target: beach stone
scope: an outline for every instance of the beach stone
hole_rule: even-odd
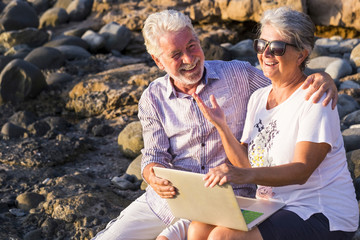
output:
[[[104,112],[107,108],[106,105],[107,107],[108,98],[105,92],[95,91],[91,91],[93,92],[89,92],[86,94],[80,95],[70,99],[67,103],[66,106],[67,109],[70,109],[75,111],[77,115],[87,117],[97,116]]]
[[[65,61],[65,58],[61,51],[55,48],[47,47],[38,47],[33,50],[26,56],[24,60],[33,64],[39,68],[40,69],[57,69],[64,65]]]
[[[18,30],[30,27],[33,28],[37,28],[39,25],[39,20],[36,12],[34,8],[30,4],[25,1],[17,0],[12,0],[5,8],[2,12],[0,20],[0,29],[3,31],[7,31]]]
[[[313,73],[325,71],[326,67],[336,60],[342,59],[337,57],[324,56],[320,56],[309,60],[309,61],[306,67],[305,72],[308,76],[309,75]]]
[[[125,26],[123,25],[119,25],[118,23],[114,22],[110,22],[102,27],[99,31],[98,33],[103,36],[106,42],[105,47],[107,51],[116,50],[120,52],[124,50],[129,43],[131,39],[132,35],[131,31]]]
[[[348,95],[344,94],[339,94],[339,97],[337,105],[338,110],[340,119],[341,119],[346,115],[359,109],[360,109],[360,106],[354,98]]]
[[[39,137],[43,136],[51,129],[49,125],[46,121],[42,120],[39,120],[29,125],[28,128],[27,128],[30,133],[37,137]]]
[[[114,132],[114,129],[108,125],[106,124],[98,124],[100,125],[96,125],[92,128],[92,132],[94,136],[99,137],[103,137],[110,134]]]
[[[352,72],[352,68],[349,62],[345,60],[341,59],[339,59],[332,62],[325,68],[325,72],[329,74],[333,79],[338,79],[346,76],[351,74]]]
[[[339,90],[346,89],[360,89],[360,84],[358,84],[358,83],[351,80],[347,80],[349,81],[345,81],[340,84]]]
[[[87,50],[88,48],[89,50],[89,46],[86,41],[85,41],[79,37],[73,36],[61,35],[44,44],[43,46],[48,47],[55,47],[68,45],[73,46],[77,46]]]
[[[7,64],[15,58],[11,56],[7,56],[1,55],[0,58],[0,73]]]
[[[54,6],[54,7],[66,9],[70,4],[73,0],[57,0]]]
[[[92,8],[93,4],[93,0],[72,0],[68,6],[67,5],[66,12],[68,13],[70,22],[71,21],[81,21],[85,19],[90,15]]]
[[[240,60],[247,61],[254,65],[255,62],[258,62],[257,55],[257,54],[253,48],[253,40],[249,39],[241,41],[227,49],[230,51],[230,52],[233,58]]]
[[[50,127],[50,129],[56,131],[61,132],[65,132],[70,126],[71,128],[71,123],[70,123],[63,118],[62,117],[54,116],[48,116],[43,119]]]
[[[350,60],[353,65],[355,68],[359,68],[360,66],[360,45],[359,43],[356,47],[355,46],[351,52],[350,59]]]
[[[342,133],[344,141],[344,145],[347,152],[350,151],[357,150],[355,149],[360,149],[360,128],[349,128],[342,131]]]
[[[65,45],[61,46],[56,46],[55,48],[61,52],[65,57],[67,60],[82,59],[88,58],[92,56],[91,55],[88,51],[81,47],[77,46],[68,45]]]
[[[1,133],[3,135],[10,139],[20,138],[24,136],[24,135],[27,131],[27,130],[21,127],[9,122],[7,122],[2,126]]]
[[[43,13],[40,18],[40,23],[39,28],[54,27],[55,27],[67,22],[69,20],[69,16],[65,9],[61,8],[50,8]]]
[[[47,76],[46,81],[47,85],[50,86],[58,85],[61,86],[61,84],[72,81],[74,79],[73,76],[67,73],[62,73],[54,72],[56,73],[52,73]]]
[[[30,47],[38,47],[42,45],[46,42],[47,42],[49,38],[49,34],[45,31],[34,28],[26,28],[26,29],[10,31],[4,32],[0,34],[0,45],[7,49],[17,45],[24,44],[28,45]]]
[[[142,127],[140,121],[135,121],[130,123],[122,130],[118,136],[118,145],[120,150],[123,155],[127,157],[132,159],[137,157],[137,156],[141,154],[141,150],[144,146],[144,144],[142,134]]]
[[[36,229],[34,230],[33,230],[29,232],[24,235],[24,240],[35,240],[42,239],[42,230],[40,229]]]
[[[37,118],[32,112],[26,111],[19,111],[15,113],[9,118],[9,122],[13,123],[14,124],[22,127],[23,128],[27,128],[27,126],[28,126],[37,120]]]
[[[360,124],[360,110],[358,110],[353,112],[352,112],[347,115],[342,119],[342,123],[348,126],[359,124]]]
[[[139,180],[142,180],[141,170],[141,166],[142,154],[141,154],[135,158],[129,165],[126,171],[127,174],[137,176],[135,177]]]
[[[37,193],[31,192],[27,192],[21,194],[16,197],[16,200],[18,208],[28,211],[33,208],[36,208],[39,204],[41,202],[45,200],[45,197]]]
[[[106,42],[103,36],[91,30],[87,30],[83,35],[81,38],[87,42],[90,47],[90,51],[92,52],[96,52],[99,50],[104,48]]]
[[[219,45],[209,38],[204,38],[201,42],[202,49],[204,49],[204,54],[206,59],[212,60],[219,59],[225,60],[229,60],[232,58],[231,54],[227,49],[220,46]]]
[[[20,45],[16,45],[7,50],[4,54],[6,56],[10,56],[14,59],[16,58],[23,59],[31,52],[32,48],[31,48],[26,44],[18,44]]]
[[[355,149],[357,150],[350,151],[346,153],[347,160],[349,168],[350,173],[351,172],[353,179],[357,179],[360,175],[360,149]]]
[[[38,16],[44,12],[51,7],[52,3],[51,3],[47,0],[28,0],[28,1],[33,7],[38,15]]]
[[[0,93],[1,101],[6,102],[20,102],[29,97],[34,97],[38,95],[46,86],[46,82],[44,77],[42,73],[39,68],[32,64],[23,60],[15,59],[8,64],[2,71],[0,75]]]

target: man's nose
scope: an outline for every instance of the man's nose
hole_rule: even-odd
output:
[[[184,64],[191,64],[193,60],[191,59],[193,59],[193,55],[191,53],[187,52],[186,51],[183,55],[183,59],[182,60]]]

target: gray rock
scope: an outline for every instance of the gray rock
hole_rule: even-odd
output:
[[[247,61],[254,65],[258,60],[257,58],[257,54],[253,48],[253,40],[249,39],[241,41],[240,42],[234,45],[227,49],[230,51],[233,58],[245,61]]]
[[[36,229],[34,230],[33,230],[29,232],[24,235],[24,240],[37,240],[42,239],[42,230],[40,229]]]
[[[49,9],[42,14],[40,18],[40,23],[39,28],[54,27],[58,26],[65,23],[69,20],[69,16],[65,9],[61,8],[52,8],[50,9]]]
[[[347,152],[350,151],[357,150],[355,149],[360,149],[360,128],[351,128],[344,130],[342,133],[344,141],[344,145]]]
[[[57,50],[56,48],[46,47],[38,47],[33,50],[26,56],[24,60],[33,64],[39,68],[40,69],[56,69],[62,67],[65,62],[65,58],[61,51]]]
[[[119,25],[118,23],[114,22],[110,22],[101,28],[99,32],[104,38],[106,41],[105,47],[109,52],[112,50],[123,51],[129,43],[131,39],[132,35],[131,31],[125,26],[123,25]]]
[[[118,142],[119,148],[123,155],[129,158],[134,158],[141,154],[141,150],[144,146],[144,144],[142,134],[142,127],[140,121],[135,121],[130,123],[122,130],[118,136]]]
[[[44,77],[41,71],[34,65],[28,62],[19,59],[15,59],[8,64],[2,71],[0,75],[0,95],[3,102],[20,102],[29,97],[34,97],[38,95],[47,85]]]
[[[92,132],[94,136],[99,137],[103,137],[114,132],[114,129],[111,127],[105,124],[98,124],[100,125],[96,125],[92,128]]]
[[[7,64],[15,58],[11,56],[0,56],[0,73]]]
[[[341,59],[339,59],[332,62],[326,67],[325,72],[329,74],[333,79],[338,79],[346,76],[351,74],[352,72],[352,68],[350,64],[348,61]]]
[[[331,63],[336,60],[340,59],[341,58],[325,56],[321,56],[312,59],[311,58],[307,65],[305,71],[305,73],[309,75],[310,74],[318,72],[325,71],[326,67]]]
[[[33,208],[36,208],[39,204],[41,202],[45,200],[45,197],[37,193],[31,192],[25,192],[27,193],[23,193],[17,196],[16,200],[18,208],[28,211]]]
[[[9,118],[9,122],[10,122],[16,125],[21,126],[21,127],[26,129],[27,127],[28,126],[37,120],[37,117],[32,113],[28,111],[18,111]]]
[[[341,83],[339,88],[340,90],[345,89],[358,89],[360,88],[360,84],[357,83],[351,80],[347,80],[349,81],[345,81]]]
[[[341,119],[346,115],[359,109],[360,109],[359,103],[357,103],[355,99],[352,97],[348,95],[344,94],[339,94],[339,97],[337,105],[340,119]]]
[[[25,129],[21,127],[16,125],[9,122],[8,122],[2,126],[1,133],[3,135],[10,139],[20,138],[23,137],[26,132],[27,132],[26,129]]]
[[[89,46],[86,41],[85,41],[79,37],[73,36],[59,35],[61,36],[59,36],[44,44],[44,46],[49,47],[55,47],[67,45],[76,46],[80,47],[87,50],[88,48],[89,50]]]
[[[66,10],[69,15],[69,20],[72,21],[80,21],[85,19],[90,15],[92,8],[93,4],[93,0],[73,0],[68,6],[66,9]]]
[[[64,46],[60,46],[54,47],[58,50],[64,55],[67,60],[82,59],[91,57],[91,55],[88,51],[81,47],[69,45],[62,45]]]
[[[25,44],[30,47],[38,47],[42,45],[46,42],[47,42],[49,38],[49,34],[45,31],[34,28],[27,28],[21,30],[4,32],[0,34],[0,45],[7,49],[17,45],[24,44]]]
[[[347,115],[342,119],[342,123],[343,123],[349,126],[357,124],[360,124],[360,110],[359,110],[352,112]]]
[[[105,42],[106,42],[103,36],[91,30],[89,30],[85,32],[81,38],[87,42],[89,44],[91,53],[92,52],[96,52],[101,49],[105,47]]]
[[[25,1],[17,0],[12,0],[5,8],[2,13],[0,20],[0,30],[7,31],[18,30],[30,27],[35,28],[39,27],[39,20],[36,12],[34,8],[29,4]]]
[[[60,86],[65,83],[68,82],[72,81],[74,78],[70,74],[66,73],[52,73],[48,75],[46,79],[46,82],[48,86]]]
[[[351,151],[350,151],[346,153],[347,160],[349,168],[349,170],[351,174],[353,179],[358,179],[356,178],[360,177],[360,149],[355,150]]]
[[[27,56],[32,49],[26,44],[18,44],[20,45],[16,45],[7,50],[4,55],[6,56],[10,56],[14,59],[16,58],[23,59]]]
[[[28,129],[29,132],[35,136],[39,137],[43,136],[51,129],[49,125],[46,121],[42,120],[39,120],[29,125],[27,129]]]

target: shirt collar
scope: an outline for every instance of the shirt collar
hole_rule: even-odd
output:
[[[206,61],[204,64],[204,68],[205,73],[203,78],[202,78],[201,82],[197,87],[196,93],[199,93],[208,83],[216,80],[220,78],[219,77],[217,73],[215,72],[213,68],[212,69]],[[167,73],[165,76],[166,84],[166,94],[169,99],[180,97],[178,96],[184,94],[178,94],[178,93],[175,89],[171,81],[170,82],[170,77]]]

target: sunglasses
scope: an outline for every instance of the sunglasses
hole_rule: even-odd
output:
[[[279,56],[285,55],[284,54],[286,50],[286,45],[291,45],[289,46],[297,47],[296,45],[288,43],[281,41],[268,41],[260,39],[255,39],[253,45],[255,51],[259,54],[262,54],[266,49],[268,45],[269,47],[269,49],[272,55]]]

